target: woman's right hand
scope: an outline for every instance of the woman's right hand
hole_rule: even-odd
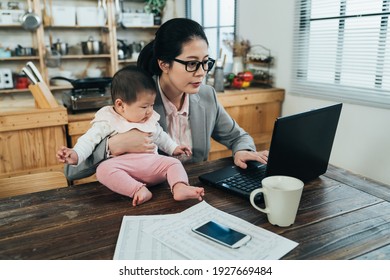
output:
[[[126,153],[152,153],[155,151],[156,145],[152,142],[151,133],[142,132],[136,129],[133,129],[127,132],[118,134],[113,136],[108,139],[108,149],[112,155],[117,156]]]

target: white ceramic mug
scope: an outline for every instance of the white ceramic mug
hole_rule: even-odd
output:
[[[288,176],[272,176],[262,179],[262,188],[253,190],[250,196],[250,201],[254,208],[262,212],[267,214],[268,221],[272,224],[282,227],[286,227],[291,225],[294,223],[299,205],[304,183],[300,180],[296,178]],[[255,195],[262,192],[264,196],[265,208],[258,207],[255,203]]]

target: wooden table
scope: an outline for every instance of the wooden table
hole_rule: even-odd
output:
[[[0,199],[0,259],[112,259],[123,215],[148,215],[178,213],[197,203],[196,201],[174,202],[167,185],[163,184],[153,188],[153,199],[147,203],[136,207],[131,207],[131,200],[112,192],[97,182],[92,183],[8,198]],[[297,247],[287,254],[283,259],[390,259],[390,187],[363,178],[336,167],[330,166],[327,173],[319,178],[305,185],[296,221],[293,226],[285,228],[273,226],[267,222],[266,215],[252,208],[249,201],[207,186],[205,199],[210,205],[248,221],[299,243]],[[186,166],[192,184],[199,184],[198,175],[231,163],[231,159],[223,159]]]

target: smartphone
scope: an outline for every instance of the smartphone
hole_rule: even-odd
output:
[[[193,228],[192,231],[202,236],[210,239],[218,243],[234,249],[239,248],[244,245],[251,240],[251,236],[240,232],[218,223],[214,221],[209,221],[198,226]]]

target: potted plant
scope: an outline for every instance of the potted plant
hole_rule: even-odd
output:
[[[249,40],[243,40],[235,39],[233,40],[224,40],[224,42],[231,50],[233,54],[233,68],[232,72],[235,74],[239,74],[238,73],[243,71],[244,69],[244,61],[251,47],[250,42]]]
[[[146,4],[144,8],[145,12],[154,14],[154,24],[156,25],[160,25],[161,23],[161,17],[162,11],[166,3],[166,0],[149,0],[145,1]]]

